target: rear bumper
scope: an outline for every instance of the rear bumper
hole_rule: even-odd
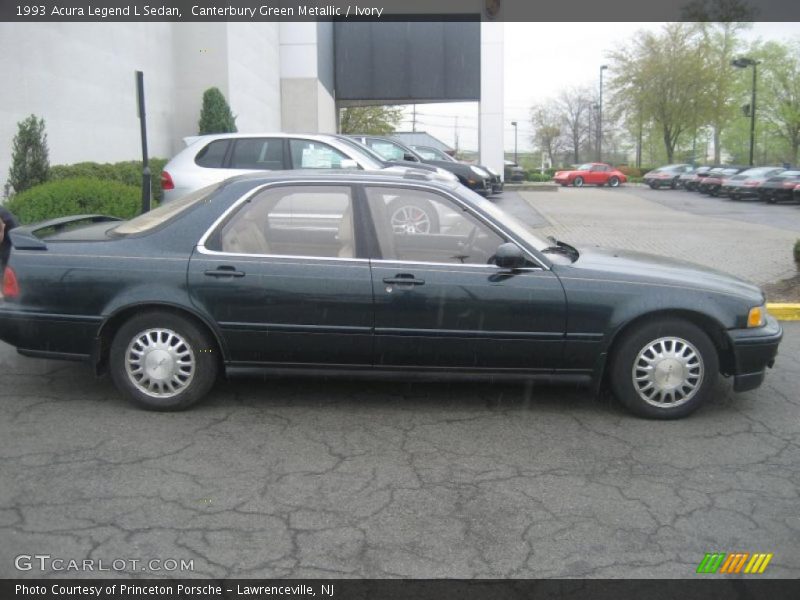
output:
[[[73,359],[88,359],[91,355],[95,337],[102,321],[100,317],[77,315],[58,315],[38,313],[26,313],[5,305],[0,300],[0,340],[16,347],[19,353],[28,356]]]
[[[728,335],[734,354],[733,376],[734,380],[734,391],[740,392],[754,389],[760,386],[764,379],[766,369],[773,366],[783,334],[781,326],[774,317],[768,316],[766,326],[758,329],[743,329],[729,330]]]

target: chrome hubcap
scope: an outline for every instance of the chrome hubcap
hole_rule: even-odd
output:
[[[425,211],[415,206],[403,206],[395,211],[392,215],[391,222],[393,229],[395,233],[418,234],[425,234],[430,233],[431,223],[429,218]]]
[[[640,398],[649,404],[661,408],[672,408],[686,403],[697,393],[703,380],[704,370],[702,357],[695,347],[687,341],[676,337],[662,337],[648,344],[637,355],[632,371],[633,384]]]
[[[173,330],[158,328],[144,331],[136,335],[129,344],[126,352],[125,367],[129,378],[136,388],[149,396],[159,398],[170,398],[182,392],[192,381],[196,368],[194,353],[186,340]]]

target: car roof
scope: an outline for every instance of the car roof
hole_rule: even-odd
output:
[[[308,139],[322,141],[326,141],[336,137],[336,134],[304,133],[268,132],[237,132],[235,133],[226,133],[210,134],[184,137],[183,140],[187,147],[202,141],[204,142],[221,139],[231,139],[261,137],[294,138]]]
[[[362,171],[330,169],[304,169],[277,171],[261,171],[239,175],[226,180],[230,182],[249,182],[255,186],[272,183],[313,182],[372,183],[390,183],[403,185],[414,184],[423,184],[446,191],[456,189],[461,186],[459,182],[437,177],[432,171],[402,167],[403,171]]]

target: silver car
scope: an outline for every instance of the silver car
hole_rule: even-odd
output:
[[[334,136],[319,134],[255,133],[235,133],[231,134],[216,134],[183,138],[188,146],[165,165],[161,180],[164,202],[169,202],[198,189],[234,176],[255,171],[306,169],[356,169],[374,171],[405,173],[409,169],[395,166],[388,167],[351,144],[343,143]]]

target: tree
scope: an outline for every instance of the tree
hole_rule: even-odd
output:
[[[540,150],[548,155],[549,161],[551,165],[556,164],[555,158],[561,147],[561,138],[562,132],[561,125],[562,117],[558,106],[552,99],[535,106],[531,110],[531,121],[534,133],[533,140]]]
[[[740,46],[738,32],[749,27],[750,23],[726,22],[703,23],[699,26],[702,36],[702,52],[708,67],[706,75],[708,85],[707,94],[709,123],[713,129],[714,149],[714,163],[718,165],[721,161],[721,137],[723,129],[728,126],[736,114],[737,108],[732,100],[734,96],[737,82],[736,78],[731,76],[731,61]],[[699,123],[694,123],[695,136]]]
[[[12,150],[12,160],[4,190],[5,195],[9,196],[11,189],[16,194],[48,180],[49,174],[49,154],[44,120],[32,115],[18,123],[18,131],[13,141]]]
[[[759,86],[756,118],[764,120],[766,127],[761,128],[777,142],[770,145],[781,153],[774,157],[797,166],[800,143],[800,41],[790,44],[783,44],[775,42],[768,42],[751,54],[761,61],[759,68]]]
[[[199,135],[218,133],[232,133],[238,131],[235,122],[235,118],[222,92],[216,87],[211,87],[204,92],[200,117],[198,125]]]
[[[563,125],[563,135],[565,143],[571,150],[573,163],[581,162],[580,156],[581,150],[591,139],[592,127],[592,107],[593,103],[592,92],[586,87],[572,87],[561,92],[558,97],[557,104],[560,114],[560,118]]]
[[[394,106],[365,106],[363,107],[348,107],[341,110],[340,117],[340,131],[344,134],[361,134],[384,135],[394,132],[397,125],[402,119],[402,108]]]
[[[611,53],[612,78],[609,84],[612,102],[631,119],[639,118],[646,122],[651,119],[658,125],[668,161],[672,162],[681,137],[687,130],[692,130],[697,122],[704,122],[708,113],[705,75],[706,67],[700,47],[699,32],[695,25],[684,23],[668,23],[660,33],[639,31],[628,46]]]

